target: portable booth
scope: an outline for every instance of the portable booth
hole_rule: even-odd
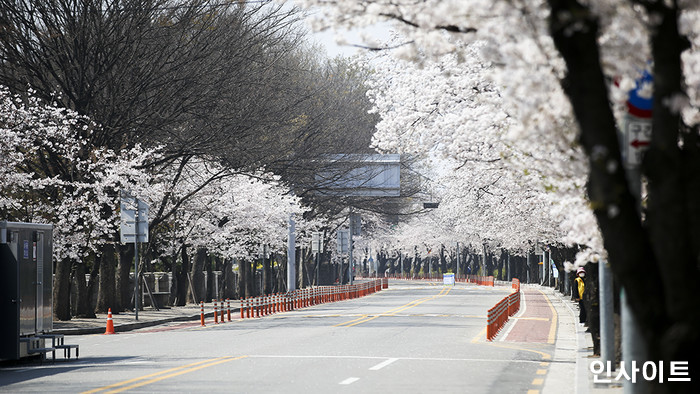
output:
[[[56,350],[50,344],[48,349],[43,341],[52,337],[49,333],[53,330],[52,279],[53,274],[52,263],[52,225],[0,221],[0,360],[15,360],[23,357],[40,354]]]

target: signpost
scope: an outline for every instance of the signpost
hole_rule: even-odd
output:
[[[149,208],[147,204],[141,200],[133,196],[128,192],[122,190],[120,204],[121,218],[120,239],[122,243],[134,243],[135,254],[134,257],[135,264],[134,275],[135,286],[134,291],[134,302],[135,320],[138,320],[139,300],[139,253],[138,242],[148,242],[148,212]]]
[[[311,247],[312,251],[315,255],[316,262],[315,266],[315,280],[317,286],[319,282],[320,258],[320,254],[323,253],[323,232],[313,232],[312,235]]]
[[[443,275],[443,284],[446,285],[450,285],[454,286],[455,284],[455,274],[453,273],[446,273],[444,274]]]
[[[641,210],[641,166],[644,153],[650,145],[652,134],[652,115],[653,97],[650,93],[653,82],[653,76],[645,71],[636,82],[636,87],[629,92],[627,104],[628,111],[623,120],[623,128],[624,132],[622,153],[630,191],[637,201],[637,209]],[[622,337],[622,359],[625,364],[624,368],[630,368],[630,361],[641,364],[648,360],[648,355],[637,320],[628,304],[624,286],[620,293]],[[600,271],[599,281],[600,297],[601,357],[604,363],[608,361],[614,362],[614,340],[612,292],[612,286],[608,284],[610,272],[603,267]],[[629,381],[624,381],[624,393],[629,393],[637,391],[644,392],[648,391],[647,383],[641,382],[633,386]],[[597,264],[605,265],[605,261],[601,261]]]
[[[349,230],[345,229],[343,230],[338,230],[337,233],[337,252],[343,254],[344,254],[348,252],[349,239]]]
[[[648,149],[649,144],[651,140],[651,134],[652,130],[651,119],[640,118],[629,114],[625,117],[624,138],[624,149],[623,156],[627,167],[637,167],[641,165],[644,152]]]

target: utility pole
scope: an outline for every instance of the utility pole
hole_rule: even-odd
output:
[[[509,281],[511,280],[510,275],[510,255],[508,252],[507,257],[506,276],[506,280]]]
[[[139,242],[148,242],[148,234],[149,230],[148,221],[148,215],[149,207],[145,202],[133,196],[125,189],[120,192],[120,209],[121,213],[120,242],[127,243],[133,242],[135,251],[134,260],[134,302],[135,320],[138,320],[138,313],[140,305],[139,298],[139,283],[140,279],[139,272],[140,259],[139,254]]]
[[[296,283],[295,260],[295,226],[294,215],[293,213],[289,215],[288,227],[287,264],[287,290],[292,291],[296,290]]]
[[[457,242],[456,249],[456,254],[457,252],[456,259],[456,277],[458,280],[459,276],[459,272],[460,256],[459,242]]]
[[[613,314],[614,314],[613,305],[613,284],[611,271],[609,266],[605,260],[598,261],[599,270],[600,324],[601,360],[605,366],[609,362],[614,366],[615,360],[614,343],[615,345]]]
[[[529,283],[530,281],[530,251],[529,249],[526,253],[526,283]]]
[[[546,245],[543,245],[542,258],[542,284],[544,285],[546,280],[547,282],[547,287],[549,284],[548,279],[548,266],[547,268],[548,263],[547,256]]]

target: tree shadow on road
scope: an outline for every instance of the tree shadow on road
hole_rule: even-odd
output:
[[[106,364],[113,363],[135,358],[134,356],[127,356],[125,357],[90,357],[66,359],[46,360],[42,362],[37,358],[24,359],[16,361],[6,361],[0,362],[0,391],[3,391],[2,387],[9,385],[51,376]]]

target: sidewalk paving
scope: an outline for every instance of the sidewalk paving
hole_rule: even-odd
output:
[[[137,321],[133,311],[129,311],[112,314],[114,327],[116,333],[122,332],[174,322],[196,321],[200,320],[200,305],[188,304],[186,306],[155,309],[147,307],[139,311]],[[69,321],[53,321],[53,333],[67,335],[103,334],[106,329],[107,314],[101,313],[95,318],[74,318]],[[209,320],[213,320],[214,310],[213,303],[204,303],[205,317]],[[232,318],[240,315],[239,303],[231,301],[231,310]]]
[[[558,326],[553,360],[575,360],[575,366],[567,366],[553,362],[543,388],[543,393],[558,393],[567,392],[581,394],[619,394],[623,392],[622,382],[614,382],[607,384],[594,382],[593,375],[590,371],[590,364],[600,358],[593,355],[593,343],[590,333],[585,332],[586,328],[578,323],[578,305],[560,293],[551,288],[543,287],[541,289],[547,296],[558,314]],[[570,379],[575,375],[575,380]]]

